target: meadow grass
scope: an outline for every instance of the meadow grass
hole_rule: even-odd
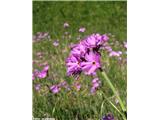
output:
[[[69,85],[73,84],[75,80],[71,77],[66,76],[66,71],[65,60],[69,53],[69,45],[72,43],[78,43],[77,36],[83,37],[97,32],[102,34],[106,33],[109,34],[110,38],[109,42],[112,46],[114,50],[120,50],[123,52],[127,51],[123,46],[123,42],[127,40],[127,26],[126,22],[127,22],[126,2],[81,2],[53,2],[34,1],[33,4],[33,36],[38,32],[49,32],[50,36],[50,39],[45,39],[41,41],[33,43],[33,59],[39,63],[48,62],[49,66],[48,77],[41,79],[36,79],[33,81],[33,117],[38,118],[55,118],[58,120],[98,120],[102,118],[102,116],[108,113],[112,113],[116,119],[120,120],[122,119],[120,115],[112,106],[107,100],[111,100],[120,110],[119,104],[116,104],[116,99],[111,90],[104,79],[98,71],[98,76],[101,81],[101,86],[95,95],[90,94],[91,83],[92,77],[86,76],[82,74],[80,80],[82,87],[78,92],[73,86],[71,91],[67,91],[62,89],[59,94],[53,94],[47,87],[65,80]],[[123,102],[126,107],[127,85],[127,71],[125,59],[126,59],[126,54],[121,57],[125,60],[120,61],[115,58],[110,58],[106,51],[102,51],[102,58],[103,68],[111,80],[113,84],[117,90]],[[41,89],[37,92],[34,88],[35,84],[41,84]],[[85,33],[79,33],[78,31],[80,27],[85,27],[86,29]],[[38,58],[36,55],[37,52],[43,52],[44,54],[42,58]],[[53,41],[59,39],[59,46],[53,46]],[[63,24],[66,22],[70,24],[69,28],[64,29]],[[40,69],[40,67],[34,64],[32,69]],[[69,35],[65,35],[65,31],[69,33]]]

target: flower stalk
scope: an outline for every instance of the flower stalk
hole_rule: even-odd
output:
[[[104,71],[101,71],[101,72],[103,76],[106,80],[108,84],[117,98],[119,102],[121,107],[124,114],[126,113],[126,109],[121,99],[117,93],[115,88],[108,77]],[[123,117],[126,116],[125,114]]]

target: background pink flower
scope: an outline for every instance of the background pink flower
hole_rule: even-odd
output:
[[[79,29],[79,32],[85,32],[86,28],[82,27]]]
[[[70,27],[69,26],[69,25],[66,21],[64,24],[64,28]]]

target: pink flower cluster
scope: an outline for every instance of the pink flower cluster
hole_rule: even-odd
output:
[[[40,84],[36,84],[35,86],[35,90],[38,91],[40,90],[41,86]]]
[[[112,57],[119,57],[119,59],[122,54],[122,52],[120,51],[116,51],[112,50],[111,46],[107,45],[106,44],[105,49],[109,52],[109,56]]]
[[[48,32],[37,32],[36,35],[33,36],[33,42],[35,42],[48,38],[50,38],[50,36]]]
[[[100,82],[98,78],[94,78],[92,81],[92,84],[91,93],[94,94],[100,85]]]
[[[119,57],[121,57],[119,56],[123,53],[120,51],[111,51],[109,54],[110,57],[114,56]]]
[[[54,85],[50,87],[50,90],[55,94],[59,92],[60,90],[60,89],[59,85]]]
[[[61,88],[66,88],[68,91],[70,89],[66,81],[62,81],[64,82],[60,82],[59,84],[52,85],[50,88],[50,90],[53,91],[51,92],[55,94],[59,92],[60,92]]]
[[[34,71],[32,75],[32,79],[33,81],[36,77],[42,79],[40,78],[45,78],[47,75],[49,69],[49,65],[47,65],[40,71],[36,69]]]
[[[85,39],[81,40],[79,44],[72,45],[71,51],[69,57],[66,59],[67,73],[68,76],[73,75],[77,75],[83,72],[88,75],[90,75],[95,74],[96,70],[100,68],[101,68],[100,57],[99,49],[103,46],[103,44],[109,40],[109,38],[108,36],[104,34],[105,35],[101,35],[97,33],[86,37]]]
[[[112,50],[111,46],[108,45],[108,43],[105,47],[105,49],[109,52],[109,56],[112,57],[119,57],[117,58],[121,59],[122,51],[116,51]],[[127,42],[124,42],[124,48],[128,49],[127,48]]]
[[[83,32],[82,33],[86,31],[86,28],[82,27],[79,29],[79,32]]]

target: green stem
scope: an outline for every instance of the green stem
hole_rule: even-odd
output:
[[[117,107],[110,101],[108,101],[120,114],[123,118],[124,120],[128,120],[125,118],[125,115],[119,111]]]
[[[106,80],[113,92],[117,98],[124,113],[126,112],[126,108],[124,106],[122,101],[116,91],[116,90],[108,77],[104,71],[101,72],[103,76]]]

